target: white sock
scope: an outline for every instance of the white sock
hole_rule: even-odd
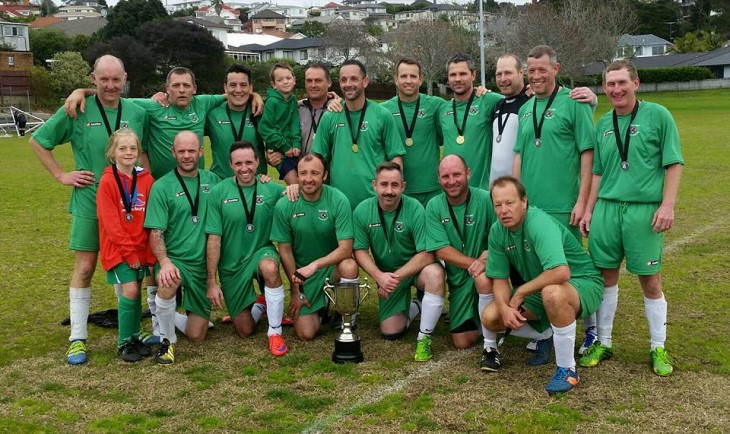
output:
[[[480,321],[480,325],[481,327],[484,340],[483,348],[485,349],[490,348],[497,349],[497,333],[488,330]],[[494,301],[494,294],[479,294],[478,306],[478,310],[480,319],[485,308]]]
[[[663,294],[659,299],[649,299],[644,296],[644,302],[645,312],[649,327],[651,342],[651,349],[652,351],[658,348],[663,348],[666,338],[667,304]]]
[[[91,296],[91,288],[75,288],[71,287],[69,290],[69,302],[71,329],[69,341],[80,340],[86,340],[88,336],[87,324],[89,312]]]
[[[359,284],[359,278],[347,279],[349,278],[341,278],[340,281],[340,283],[350,283]]]
[[[551,327],[547,329],[541,333],[536,331],[529,323],[525,322],[519,329],[512,330],[511,335],[513,336],[531,339],[532,340],[538,341],[547,339],[553,336],[553,331]]]
[[[612,347],[612,329],[618,303],[618,295],[619,289],[617,284],[609,287],[605,287],[602,301],[597,312],[597,338],[600,343],[608,347]]]
[[[597,315],[598,314],[594,313],[590,315],[583,319],[583,328],[584,332],[587,332],[591,330],[596,328],[597,319]]]
[[[123,289],[121,284],[113,284],[114,291],[118,301],[120,301],[119,300],[123,293]]]
[[[441,296],[426,292],[422,301],[422,306],[419,332],[417,339],[419,340],[423,339],[423,337],[431,335],[439,319],[443,309],[445,298]]]
[[[556,364],[559,367],[575,370],[574,348],[575,342],[576,323],[574,320],[570,325],[563,327],[557,327],[551,324],[553,331],[553,340],[555,352]]]
[[[263,315],[266,311],[266,305],[262,303],[254,303],[252,307],[251,308],[251,315],[255,324],[257,324],[260,320]]]
[[[421,310],[421,302],[416,299],[412,299],[409,305],[409,312],[407,320],[406,328],[408,328],[409,327],[411,322],[420,314]]]
[[[187,320],[188,319],[187,315],[182,314],[178,312],[175,312],[174,319],[174,323],[176,328],[182,332],[184,334],[186,334],[186,330]]]
[[[155,301],[155,297],[157,293],[157,286],[151,285],[147,287],[147,302],[151,315],[151,319],[153,330],[153,335],[159,335],[159,325],[156,314],[157,313],[157,309]]]
[[[176,305],[176,301],[174,297],[168,300],[162,299],[157,294],[155,298],[157,313],[157,318],[159,323],[160,335],[161,339],[167,339],[171,343],[176,343],[177,339],[175,329],[175,318],[176,314],[175,309]]]
[[[276,288],[265,287],[265,295],[268,324],[269,324],[267,333],[269,337],[276,334],[282,335],[282,322],[284,307],[284,300],[285,298],[283,285]]]

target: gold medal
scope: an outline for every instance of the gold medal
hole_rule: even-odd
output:
[[[465,140],[464,136],[462,135],[458,135],[456,139],[456,143],[460,145],[464,144]]]
[[[410,137],[409,137],[405,139],[405,145],[410,147],[411,146],[414,144],[413,139]]]
[[[351,148],[353,150],[351,151],[355,153],[359,152],[359,147],[357,143],[354,143]]]

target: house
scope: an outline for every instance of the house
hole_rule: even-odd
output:
[[[106,18],[102,17],[98,17],[92,18],[67,20],[63,20],[59,22],[50,24],[46,27],[59,29],[65,33],[66,35],[70,37],[78,35],[84,35],[89,36],[106,26],[107,22]]]
[[[672,44],[668,41],[652,34],[645,34],[641,35],[622,35],[619,40],[616,58],[633,58],[653,56],[658,56],[666,54],[670,51]]]
[[[163,3],[165,8],[169,14],[173,14],[175,12],[179,10],[193,8],[198,8],[203,7],[211,3],[207,0],[178,0],[180,1],[172,0],[165,0]],[[230,3],[227,5],[232,6]]]
[[[98,18],[102,16],[94,7],[81,5],[71,5],[67,6],[59,7],[59,12],[52,16],[57,17],[67,20],[73,20],[89,18]]]
[[[244,31],[251,33],[265,33],[268,31],[278,31],[285,32],[291,22],[289,18],[276,12],[266,9],[249,17],[249,20],[244,25]]]
[[[238,10],[231,7],[223,3],[220,15],[218,14],[213,6],[206,6],[198,8],[195,12],[195,17],[198,18],[219,17],[228,20],[236,20],[240,21],[239,17],[240,13]]]
[[[33,5],[27,0],[23,0],[16,3],[6,4],[11,2],[6,2],[0,5],[0,13],[4,13],[6,15],[10,18],[27,18],[34,15],[39,17],[40,13],[40,7],[37,5]]]
[[[316,37],[307,37],[300,39],[285,39],[265,46],[257,45],[239,46],[240,50],[245,51],[259,53],[261,62],[277,58],[291,59],[301,65],[305,65],[312,61],[328,61],[328,55],[324,39]]]
[[[186,22],[203,28],[209,31],[213,37],[214,37],[222,43],[224,47],[228,46],[228,33],[233,30],[233,28],[225,24],[225,19],[217,16],[210,16],[205,19],[194,17],[187,17],[177,18],[177,20]],[[241,25],[240,21],[238,21],[238,29],[240,32]]]
[[[704,67],[710,69],[714,74],[716,78],[730,78],[730,47],[725,47],[709,52],[681,53],[670,53],[665,55],[637,57],[630,59],[637,69],[649,69],[671,67],[682,67],[691,66]],[[584,69],[585,75],[596,75],[601,74],[606,65],[601,62],[597,62]]]
[[[367,26],[377,26],[381,28],[384,32],[388,32],[397,28],[397,24],[392,14],[370,13],[368,17],[364,20]]]
[[[0,33],[3,43],[11,47],[16,51],[30,51],[29,36],[29,25],[26,23],[19,23],[11,22],[0,19]]]
[[[56,23],[64,21],[62,18],[52,17],[49,16],[45,17],[41,17],[39,16],[33,21],[29,23],[31,29],[37,29],[44,28]]]
[[[246,5],[250,7],[249,15],[255,15],[265,10],[269,10],[278,13],[287,17],[291,20],[306,18],[308,15],[307,8],[302,6],[286,5],[281,5],[269,3],[258,3],[260,4]]]
[[[295,31],[300,31],[303,26],[305,22],[317,22],[323,24],[324,26],[328,26],[333,23],[340,22],[344,21],[344,18],[338,15],[330,15],[328,16],[310,17],[303,19],[299,19],[292,21],[291,29]]]

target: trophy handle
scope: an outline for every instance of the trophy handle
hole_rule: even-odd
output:
[[[336,303],[334,298],[334,294],[332,291],[335,285],[331,285],[329,281],[329,277],[325,280],[325,284],[323,287],[323,291],[327,298],[331,301],[333,305]]]
[[[367,278],[365,278],[365,282],[364,284],[360,284],[359,287],[360,289],[364,289],[364,293],[361,297],[359,301],[359,304],[361,304],[365,298],[366,298],[369,293],[370,287],[369,282]]]

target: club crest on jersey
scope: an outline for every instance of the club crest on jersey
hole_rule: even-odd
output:
[[[548,118],[552,118],[554,115],[554,111],[553,109],[549,109],[544,113],[544,117],[550,119]]]
[[[473,215],[466,215],[465,218],[465,224],[468,226],[472,226],[474,223],[474,219]]]
[[[479,111],[477,107],[471,107],[469,111],[470,115],[475,115],[479,113]]]
[[[638,125],[631,125],[629,129],[629,130],[631,136],[635,136],[638,132]]]
[[[225,204],[231,203],[235,203],[239,202],[239,198],[227,198],[229,199],[224,199],[223,202]]]
[[[250,126],[249,127],[253,126],[253,123],[251,119],[249,118],[246,123],[246,126]]]
[[[531,248],[528,242],[526,241],[524,241],[524,250],[529,251],[531,251]]]
[[[368,123],[369,122],[365,121],[360,124],[360,131],[366,131],[368,128]]]
[[[196,113],[190,113],[189,116],[191,121],[194,122],[198,122],[198,117]]]
[[[257,195],[256,200],[256,204],[259,205],[263,204],[264,200],[262,195]]]
[[[100,126],[103,124],[100,122],[87,122],[86,125],[88,127],[95,127]]]
[[[201,187],[201,191],[204,193],[208,193],[210,192],[210,188],[209,184],[202,184]]]
[[[128,121],[121,121],[120,125],[120,129],[129,129],[129,125]]]
[[[420,118],[425,117],[425,111],[423,109],[419,109],[417,117],[418,116]]]
[[[395,231],[400,233],[403,232],[403,223],[401,222],[396,222],[394,229]]]
[[[326,221],[328,218],[328,210],[318,210],[319,214],[319,220]]]

